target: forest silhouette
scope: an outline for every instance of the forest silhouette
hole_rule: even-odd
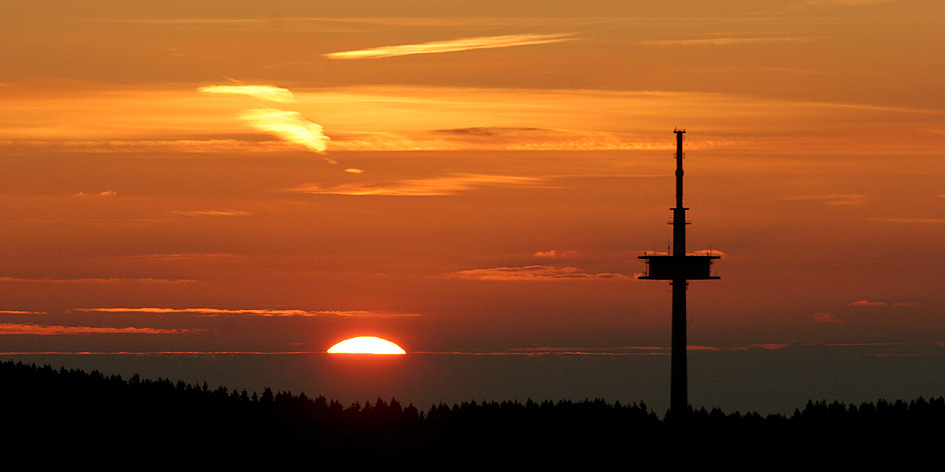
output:
[[[449,405],[441,403],[422,409],[390,399],[344,405],[334,400],[266,389],[260,394],[161,379],[153,380],[77,370],[9,361],[0,363],[0,403],[3,407],[3,443],[9,447],[45,445],[53,449],[109,446],[114,450],[154,451],[197,450],[212,451],[217,464],[241,464],[265,454],[280,458],[303,456],[317,458],[321,465],[409,464],[419,466],[441,464],[484,465],[493,464],[552,465],[601,463],[647,457],[707,463],[749,464],[755,460],[778,458],[779,463],[800,463],[832,457],[844,463],[870,460],[877,455],[908,451],[910,460],[927,451],[921,445],[941,436],[941,427],[945,422],[945,398],[886,401],[849,405],[838,402],[811,401],[791,414],[725,413],[718,409],[691,409],[686,415],[660,416],[642,403],[625,404],[598,399],[578,401],[472,401]]]

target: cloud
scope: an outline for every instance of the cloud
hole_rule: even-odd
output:
[[[238,210],[232,211],[209,210],[204,210],[200,211],[173,211],[172,213],[195,217],[202,216],[244,216],[252,214],[250,212]]]
[[[170,355],[199,356],[238,355],[287,355],[310,354],[319,354],[324,353],[324,350],[316,351],[83,351],[77,352],[55,351],[14,351],[0,352],[0,355],[75,355],[79,356],[88,355],[100,356],[104,355],[127,356],[127,355],[138,356]]]
[[[432,130],[432,133],[446,135],[476,137],[494,137],[509,134],[527,133],[536,132],[549,132],[554,131],[539,128],[525,127],[469,127],[465,128],[441,129]]]
[[[15,143],[11,141],[0,141],[0,146],[18,144],[42,149],[67,150],[73,152],[96,153],[161,153],[167,155],[183,153],[218,153],[224,156],[237,156],[243,153],[269,153],[285,150],[283,141],[275,140],[268,140],[210,139],[180,139],[178,140],[109,140],[87,141],[19,141]],[[90,196],[108,196],[118,194],[112,190],[95,194],[80,192],[74,195],[83,197]]]
[[[568,259],[577,257],[578,253],[576,251],[566,250],[560,251],[552,250],[547,251],[539,251],[533,254],[534,256],[539,258],[556,259]]]
[[[453,52],[480,49],[500,48],[551,43],[574,40],[573,34],[517,34],[509,35],[484,37],[466,38],[417,44],[388,46],[368,49],[330,53],[324,56],[331,59],[374,59],[408,55]]]
[[[146,254],[122,256],[114,256],[106,257],[106,259],[126,259],[165,260],[186,260],[203,259],[226,258],[235,257],[235,254],[229,253],[166,253],[162,254]]]
[[[789,197],[784,200],[791,201],[822,201],[827,204],[832,205],[861,205],[866,203],[867,199],[866,195],[858,194],[829,194],[827,195],[814,195]]]
[[[836,318],[836,316],[832,313],[826,312],[821,313],[815,313],[809,316],[814,321],[820,323],[830,323],[843,322],[844,320]]]
[[[174,284],[197,283],[197,280],[189,279],[166,279],[144,278],[77,278],[73,279],[41,278],[0,277],[0,283],[39,283],[62,284],[71,284],[75,283],[82,284]]]
[[[94,193],[86,193],[81,191],[74,195],[79,197],[98,196],[103,196],[101,197],[109,196],[113,196],[117,194],[117,192],[115,191],[104,191],[96,194]]]
[[[420,314],[360,310],[338,311],[340,310],[313,311],[294,309],[230,309],[208,308],[169,308],[147,307],[135,308],[118,307],[114,308],[80,308],[68,310],[74,312],[124,313],[175,314],[192,314],[210,316],[243,315],[270,317],[319,317],[330,316],[360,318],[381,318],[418,317]]]
[[[46,312],[31,311],[11,310],[0,310],[0,314],[33,314],[42,315],[49,314]]]
[[[325,153],[330,138],[323,134],[323,127],[316,123],[311,122],[302,117],[300,113],[292,111],[286,111],[270,108],[257,108],[245,112],[240,118],[249,122],[254,128],[271,133],[287,141],[304,146],[310,150],[320,153]],[[335,161],[328,160],[331,164]]]
[[[854,306],[884,306],[888,304],[885,302],[871,302],[867,300],[859,300],[861,301],[857,301],[852,304]]]
[[[723,257],[727,255],[723,252],[718,250],[710,249],[704,249],[702,250],[698,250],[687,253],[687,255],[704,256],[714,256]]]
[[[0,335],[72,335],[95,334],[177,334],[195,331],[204,331],[206,330],[184,329],[167,329],[147,328],[125,327],[120,328],[106,327],[68,326],[41,325],[37,324],[19,323],[0,323]]]
[[[853,306],[890,306],[905,307],[916,306],[919,304],[916,302],[905,302],[889,303],[881,301],[875,301],[861,300],[853,303]]]
[[[559,267],[544,265],[534,265],[522,267],[504,267],[481,269],[474,269],[455,272],[450,275],[454,277],[475,280],[510,281],[532,281],[555,280],[584,279],[631,279],[627,275],[615,273],[590,273],[584,272],[574,267]]]
[[[872,221],[886,222],[893,223],[906,223],[911,224],[915,223],[924,224],[945,224],[945,218],[868,218]]]
[[[348,168],[344,170],[344,171],[348,173],[352,173],[357,174],[364,173],[364,170],[355,168]]]
[[[295,99],[293,93],[287,89],[269,85],[214,85],[201,87],[197,91],[208,93],[221,94],[240,94],[275,102],[282,103],[294,103]]]
[[[428,131],[426,135],[412,135],[406,138],[417,148],[486,149],[509,150],[670,150],[675,145],[665,140],[653,140],[625,133],[594,130],[584,130],[526,127],[481,126],[475,127],[436,129]]]
[[[686,39],[666,40],[659,40],[641,41],[641,44],[664,46],[700,46],[704,45],[715,46],[725,46],[747,44],[779,43],[784,42],[804,42],[811,41],[813,38],[799,37],[721,37],[717,38]]]
[[[288,189],[288,191],[304,193],[321,194],[368,196],[439,196],[450,195],[482,187],[493,186],[535,186],[544,179],[533,177],[507,176],[476,174],[464,174],[454,176],[406,180],[389,183],[357,183],[347,184],[331,187],[321,187],[315,184],[305,184],[299,187]]]
[[[829,5],[852,6],[852,7],[877,5],[881,4],[898,2],[902,0],[809,0],[804,3],[811,5],[819,6],[820,5]]]

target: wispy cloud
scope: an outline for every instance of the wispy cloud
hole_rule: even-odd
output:
[[[898,2],[902,0],[808,0],[804,3],[811,5],[831,5],[850,6],[854,7],[859,6],[867,6]]]
[[[416,44],[388,46],[366,49],[331,53],[324,56],[331,59],[374,59],[408,55],[453,52],[480,49],[500,48],[551,43],[574,40],[573,34],[568,33],[564,34],[521,34],[457,39]]]
[[[844,320],[837,318],[833,313],[827,312],[821,312],[810,315],[811,320],[818,323],[832,323],[843,322]]]
[[[124,259],[137,260],[141,259],[148,260],[185,260],[204,259],[227,258],[235,257],[235,254],[229,253],[166,253],[164,254],[146,254],[122,256],[110,256],[106,259]]]
[[[195,217],[206,216],[210,216],[214,217],[219,216],[223,217],[232,216],[243,216],[250,215],[250,212],[239,210],[230,211],[212,210],[201,210],[199,211],[173,211],[173,213],[182,215]]]
[[[463,174],[461,175],[423,179],[414,179],[388,183],[357,183],[347,184],[331,187],[322,187],[316,184],[305,184],[299,187],[288,189],[288,191],[305,193],[365,196],[439,196],[450,195],[478,188],[492,186],[535,186],[541,183],[544,179],[532,177],[473,174]]]
[[[453,277],[476,280],[511,281],[533,281],[587,279],[630,279],[628,275],[616,273],[591,273],[585,272],[575,267],[558,267],[546,265],[533,265],[521,267],[505,267],[465,270],[452,273]]]
[[[872,221],[886,222],[893,223],[905,223],[912,224],[916,223],[921,224],[945,224],[945,218],[868,218]]]
[[[75,312],[123,313],[174,314],[193,314],[207,316],[243,315],[269,317],[324,317],[328,316],[358,318],[381,318],[418,317],[420,314],[361,310],[330,310],[314,311],[294,309],[231,309],[209,308],[170,308],[148,307],[133,308],[127,307],[111,307],[107,308],[79,308],[68,311]]]
[[[865,300],[860,300],[853,303],[852,305],[855,306],[884,306],[888,304],[885,302],[879,301],[873,302],[863,299]]]
[[[73,335],[96,334],[177,334],[196,331],[204,331],[206,330],[188,329],[169,329],[147,328],[125,327],[99,327],[77,326],[64,326],[46,325],[23,323],[0,323],[0,335]]]
[[[664,46],[728,46],[733,45],[756,44],[794,42],[804,42],[811,41],[813,38],[801,37],[718,37],[716,38],[682,39],[641,41],[641,44]]]
[[[201,87],[197,91],[208,93],[219,94],[238,94],[251,96],[257,98],[280,103],[295,103],[295,98],[292,92],[287,89],[270,85],[213,85]]]
[[[565,250],[551,250],[547,251],[539,251],[533,254],[535,257],[549,259],[568,259],[577,257],[578,255],[577,251]]]
[[[249,122],[254,128],[271,133],[287,141],[304,146],[310,150],[320,153],[325,153],[330,138],[323,134],[323,127],[304,118],[299,112],[287,111],[264,107],[250,110],[239,117]],[[335,163],[333,160],[325,159],[331,163]]]
[[[883,301],[870,301],[865,299],[857,301],[852,304],[854,306],[889,306],[904,307],[915,306],[919,304],[916,302],[900,302],[890,303]]]
[[[96,196],[102,197],[113,196],[118,193],[115,191],[105,191],[97,193],[86,193],[81,191],[74,195],[79,197],[83,197]]]
[[[706,256],[714,256],[723,257],[727,255],[723,252],[718,250],[712,249],[704,249],[702,250],[698,250],[687,253],[687,255]]]
[[[0,310],[0,314],[35,314],[42,315],[49,314],[46,312],[33,311],[11,310]]]
[[[55,284],[178,284],[197,283],[197,280],[189,279],[167,279],[145,278],[76,278],[72,279],[60,278],[29,278],[7,277],[0,277],[0,283],[32,283]]]
[[[829,194],[827,195],[815,195],[788,197],[785,199],[791,201],[819,201],[831,205],[861,205],[867,202],[867,196],[860,194]]]

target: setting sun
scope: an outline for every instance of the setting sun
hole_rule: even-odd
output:
[[[370,336],[362,336],[348,339],[340,342],[331,347],[327,352],[332,354],[341,353],[346,353],[353,354],[357,353],[368,354],[390,354],[397,355],[406,354],[405,350],[396,344],[392,342],[376,337]]]

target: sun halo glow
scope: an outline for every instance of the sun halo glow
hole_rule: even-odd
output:
[[[328,349],[327,353],[334,354],[370,354],[399,355],[406,354],[406,351],[396,344],[378,337],[370,336],[361,336],[344,340],[334,345]]]

